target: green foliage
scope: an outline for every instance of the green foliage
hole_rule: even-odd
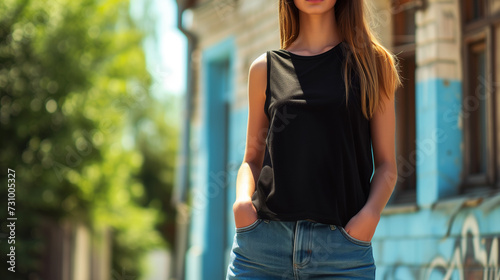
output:
[[[6,218],[7,186],[6,170],[10,168],[16,170],[16,257],[17,261],[16,278],[27,279],[43,270],[43,253],[52,249],[45,246],[43,235],[39,229],[46,218],[57,221],[77,221],[86,225],[91,229],[110,227],[113,232],[113,270],[121,272],[124,267],[130,275],[140,275],[140,258],[149,248],[166,245],[156,229],[163,230],[163,234],[170,242],[172,229],[173,210],[168,206],[172,185],[176,142],[166,142],[177,137],[175,127],[166,124],[159,108],[149,94],[151,78],[146,70],[145,59],[140,43],[145,34],[136,28],[128,14],[128,1],[66,0],[44,1],[6,0],[0,2],[0,89],[1,161],[0,217],[3,223]],[[6,239],[0,235],[1,260],[5,265]],[[140,125],[151,121],[153,129],[141,130]],[[8,233],[4,222],[1,229],[3,234]],[[154,145],[151,136],[161,139]]]
[[[175,165],[175,161],[165,159],[175,159],[178,149],[178,141],[179,137],[178,124],[173,120],[164,115],[174,112],[178,112],[181,99],[171,98],[170,104],[157,103],[148,107],[148,110],[139,115],[137,128],[139,128],[136,132],[137,145],[143,155],[144,161],[137,178],[146,186],[144,195],[138,197],[138,201],[144,206],[157,208],[161,214],[159,218],[160,222],[156,227],[163,235],[168,244],[173,244],[175,237],[175,217],[176,212],[171,203],[173,188]]]

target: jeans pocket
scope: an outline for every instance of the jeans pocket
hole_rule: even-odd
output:
[[[371,246],[371,241],[366,241],[357,239],[351,236],[343,227],[339,226],[337,226],[342,234],[345,238],[348,241],[354,244],[367,247]]]
[[[243,233],[253,231],[263,220],[261,218],[257,218],[253,223],[247,226],[238,228],[235,228],[236,233]]]

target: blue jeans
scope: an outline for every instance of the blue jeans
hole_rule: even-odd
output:
[[[236,279],[240,280],[259,279],[351,279],[375,279],[375,267],[371,243],[353,238],[340,226],[320,223],[307,220],[291,221],[274,221],[259,218],[255,222],[248,226],[236,229],[229,264],[227,271],[226,280]]]

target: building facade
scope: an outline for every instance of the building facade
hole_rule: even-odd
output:
[[[404,86],[396,93],[398,182],[392,197],[384,212],[372,242],[377,268],[377,279],[500,279],[500,97],[500,0],[367,0],[372,16],[370,20],[374,30],[384,45],[396,53],[400,62]],[[177,0],[179,11],[179,29],[185,33],[189,42],[188,75],[183,146],[174,201],[179,210],[177,256],[176,271],[177,279],[223,279],[227,266],[234,233],[232,206],[235,196],[236,175],[241,164],[245,147],[248,110],[247,84],[248,70],[252,61],[267,50],[279,49],[278,1],[252,0]]]

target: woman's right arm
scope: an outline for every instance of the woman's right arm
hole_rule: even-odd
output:
[[[264,105],[266,97],[265,93],[267,85],[267,63],[266,52],[253,61],[249,69],[248,82],[248,100],[249,108],[245,149],[243,161],[238,171],[236,183],[236,199],[233,205],[233,211],[235,219],[235,226],[238,228],[249,225],[257,219],[257,213],[255,208],[252,203],[251,198],[255,190],[255,185],[259,177],[263,162],[265,148],[269,122],[264,112]]]

